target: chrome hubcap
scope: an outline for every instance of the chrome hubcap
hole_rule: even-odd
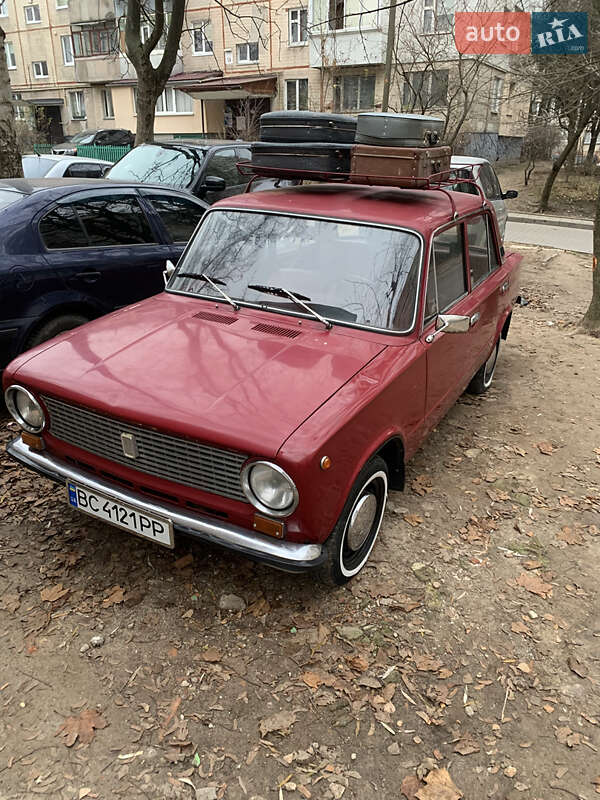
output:
[[[360,548],[367,538],[372,528],[373,523],[375,519],[378,505],[376,496],[370,492],[360,497],[353,510],[348,524],[347,535],[347,545],[352,551],[356,551]]]

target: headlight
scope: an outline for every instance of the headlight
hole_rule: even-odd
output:
[[[34,396],[26,389],[17,385],[13,385],[8,387],[5,393],[5,401],[8,410],[17,423],[26,430],[33,433],[39,433],[43,429],[45,422],[45,415],[40,405]]]
[[[259,510],[272,516],[286,517],[294,511],[298,503],[298,492],[291,478],[277,465],[263,461],[251,462],[244,468],[241,475],[242,488],[249,501]]]

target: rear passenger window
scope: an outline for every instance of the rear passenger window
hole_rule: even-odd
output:
[[[166,195],[148,197],[161,219],[167,231],[173,242],[188,242],[204,212],[204,208],[190,200]]]
[[[227,187],[239,184],[243,181],[236,167],[237,160],[235,152],[233,148],[229,149],[218,150],[214,152],[209,163],[206,168],[205,173],[206,176],[214,176],[224,178]]]
[[[467,232],[469,259],[471,282],[471,287],[475,287],[478,284],[486,277],[490,270],[488,244],[488,234],[486,221],[486,217],[482,215],[467,222]]]
[[[71,205],[59,205],[43,217],[39,227],[42,238],[47,250],[83,247],[88,247],[88,240],[76,214]]]
[[[428,285],[429,314],[442,313],[456,303],[467,292],[462,226],[455,226],[440,233],[434,238],[432,258],[435,275],[434,282],[436,293],[434,306]],[[432,272],[430,264],[430,274],[429,278],[431,283]]]
[[[75,209],[87,234],[89,241],[87,246],[105,246],[128,245],[151,243],[156,241],[143,210],[135,197],[119,195],[92,197],[86,200],[73,203]]]

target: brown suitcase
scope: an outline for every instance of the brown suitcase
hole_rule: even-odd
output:
[[[350,183],[367,183],[375,185],[391,185],[408,188],[421,187],[426,186],[430,177],[435,181],[448,179],[450,171],[451,148],[446,146],[430,147],[388,147],[357,144],[352,149]]]

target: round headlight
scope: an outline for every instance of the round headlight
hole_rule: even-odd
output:
[[[17,385],[12,385],[5,391],[5,401],[8,410],[17,423],[27,431],[34,433],[39,433],[43,429],[45,422],[45,416],[41,406],[33,395],[26,389]]]
[[[241,478],[244,492],[249,501],[258,509],[272,516],[287,516],[294,511],[298,503],[298,492],[291,478],[277,465],[262,461],[249,463],[243,470]]]

